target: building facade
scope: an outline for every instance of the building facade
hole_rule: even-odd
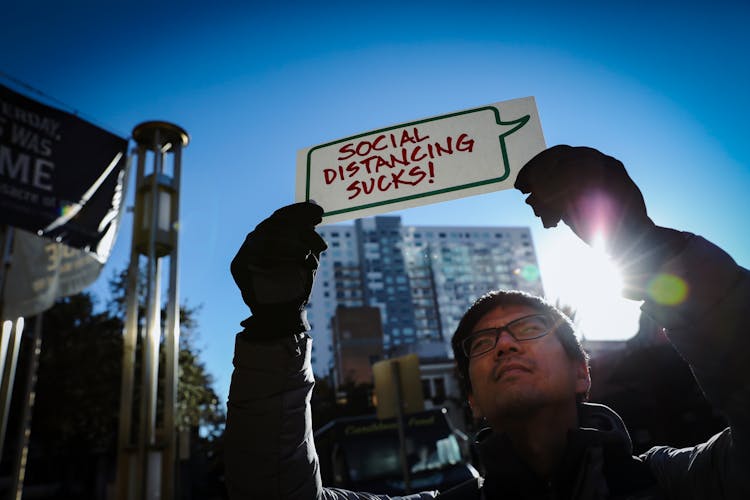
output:
[[[446,358],[451,358],[450,338],[463,314],[471,303],[489,290],[501,288],[516,289],[542,295],[543,290],[535,252],[529,228],[518,227],[418,226],[404,226],[397,215],[356,220],[353,225],[334,225],[318,227],[318,231],[328,243],[329,249],[323,254],[308,309],[308,318],[312,326],[313,345],[312,362],[315,375],[326,378],[333,371],[334,355],[331,320],[339,306],[348,307],[372,306],[380,309],[383,335],[383,352],[387,357],[401,346],[428,341],[442,343]]]
[[[333,365],[334,385],[338,387],[344,384],[371,384],[373,380],[372,364],[383,359],[383,335],[380,310],[376,307],[353,307],[339,306],[336,311],[331,321],[332,341],[334,357]]]

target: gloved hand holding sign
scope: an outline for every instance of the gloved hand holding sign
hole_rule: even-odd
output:
[[[639,189],[628,175],[621,162],[592,148],[560,145],[552,147],[538,154],[521,169],[514,186],[524,194],[531,193],[526,202],[542,220],[544,227],[555,227],[561,219],[582,239],[590,245],[598,233],[604,237],[609,250],[616,254],[635,236],[648,231],[655,226],[647,215],[645,203]]]
[[[592,148],[558,145],[541,152],[526,164],[519,173],[514,186],[525,194],[530,193],[526,200],[546,228],[555,227],[561,219],[586,243],[591,244],[600,234],[608,253],[618,261],[626,278],[626,294],[632,298],[643,298],[645,283],[665,260],[683,247],[686,240],[683,233],[658,226],[648,217],[644,200],[639,189],[629,176],[621,162]]]
[[[282,207],[259,224],[247,237],[231,264],[232,275],[253,315],[242,323],[254,339],[282,338],[309,330],[305,312],[321,253],[327,248],[325,241],[315,231],[315,225],[321,222],[323,209],[316,204],[305,202]]]

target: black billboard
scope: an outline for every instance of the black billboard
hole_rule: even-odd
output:
[[[106,259],[116,232],[121,204],[127,153],[127,140],[111,133],[76,116],[32,100],[0,84],[0,223],[23,229],[75,248],[86,249],[102,261]]]

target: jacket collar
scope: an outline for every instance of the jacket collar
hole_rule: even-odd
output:
[[[549,498],[552,489],[558,498],[570,498],[580,487],[586,473],[582,468],[594,460],[610,465],[609,471],[618,471],[612,475],[620,476],[619,471],[631,470],[633,464],[632,443],[622,420],[615,412],[606,406],[598,404],[583,403],[578,406],[579,428],[568,431],[567,443],[564,457],[551,481],[547,482],[538,477],[516,452],[508,436],[502,433],[495,433],[489,428],[484,429],[477,434],[477,448],[485,473],[485,498],[501,498],[503,494],[511,497],[528,499]],[[603,471],[607,476],[607,482],[611,482],[607,471]],[[613,482],[619,483],[619,476]]]

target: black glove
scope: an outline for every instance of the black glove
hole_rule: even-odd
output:
[[[555,227],[561,219],[586,243],[591,244],[598,233],[603,236],[606,250],[620,265],[627,283],[625,293],[632,298],[642,298],[645,282],[667,258],[681,250],[687,240],[684,234],[674,230],[659,227],[648,217],[644,200],[639,189],[629,176],[621,162],[592,148],[558,145],[541,152],[527,163],[518,174],[515,185],[523,194],[531,193],[526,200],[545,227]]]
[[[241,323],[255,339],[279,338],[310,330],[306,320],[305,307],[308,301],[320,255],[327,247],[325,241],[315,231],[315,225],[322,221],[323,208],[312,203],[302,202],[281,208],[259,224],[247,237],[231,264],[231,273],[242,294],[243,300],[251,309],[252,317]]]
[[[630,178],[621,162],[592,148],[566,146],[562,145],[550,148],[538,154],[521,169],[514,185],[524,194],[531,193],[526,202],[542,220],[544,227],[555,227],[561,219],[582,239],[590,245],[597,232],[604,236],[608,249],[616,255],[632,236],[649,231],[655,225],[647,215],[646,208],[641,192]]]

